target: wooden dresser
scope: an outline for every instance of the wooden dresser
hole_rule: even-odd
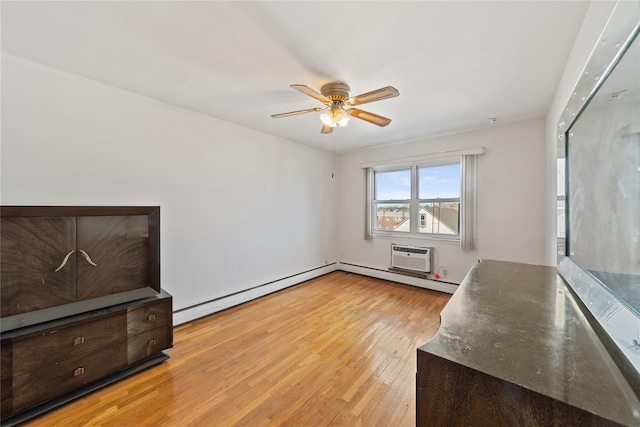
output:
[[[1,327],[1,410],[2,426],[19,423],[103,386],[168,359],[163,350],[172,347],[172,297],[159,288],[159,207],[1,207]]]
[[[557,274],[557,268],[486,260],[474,266],[442,312],[440,328],[434,337],[417,350],[417,426],[549,426],[558,425],[603,426],[615,425],[640,426],[640,406],[638,380],[629,367],[616,363],[576,303],[569,289]]]

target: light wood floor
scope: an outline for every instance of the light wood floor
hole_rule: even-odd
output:
[[[274,425],[307,426],[415,426],[415,391],[416,349],[436,333],[439,323],[439,314],[450,295],[341,272],[335,272],[260,299],[175,328],[174,347],[168,351],[171,358],[164,363],[77,400],[30,422],[28,426],[251,426]]]

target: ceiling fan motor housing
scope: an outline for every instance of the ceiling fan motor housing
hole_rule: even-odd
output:
[[[331,82],[326,84],[321,87],[321,94],[335,102],[336,101],[342,103],[346,102],[349,97],[349,93],[350,89],[348,85],[344,83],[340,82]]]

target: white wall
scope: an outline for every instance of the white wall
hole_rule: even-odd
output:
[[[1,204],[9,205],[161,205],[161,285],[173,295],[176,310],[317,268],[336,261],[336,180],[331,178],[331,154],[290,142],[46,67],[5,54],[2,59],[2,87]]]
[[[547,232],[546,217],[546,158],[544,120],[538,119],[503,126],[498,125],[481,130],[346,154],[340,156],[339,169],[340,262],[386,270],[390,265],[390,243],[402,243],[435,247],[434,268],[445,265],[449,272],[443,280],[454,283],[460,283],[472,265],[480,258],[539,264],[544,264]],[[363,239],[364,225],[364,179],[360,163],[379,161],[468,148],[478,146],[486,146],[486,154],[478,156],[478,233],[477,250],[469,252],[461,251],[458,244],[446,243],[424,239],[376,238],[367,241]]]

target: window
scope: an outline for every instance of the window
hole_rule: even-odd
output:
[[[373,203],[376,220],[373,226],[374,231],[391,231],[401,233],[417,233],[438,235],[459,238],[460,220],[461,167],[459,158],[428,164],[417,164],[392,170],[373,168],[374,192]],[[411,218],[420,218],[415,223]]]
[[[367,200],[365,207],[365,239],[388,236],[398,236],[459,241],[461,249],[466,251],[475,249],[475,223],[477,156],[485,152],[484,146],[466,149],[374,163],[364,163],[360,166],[365,170],[365,179]]]

